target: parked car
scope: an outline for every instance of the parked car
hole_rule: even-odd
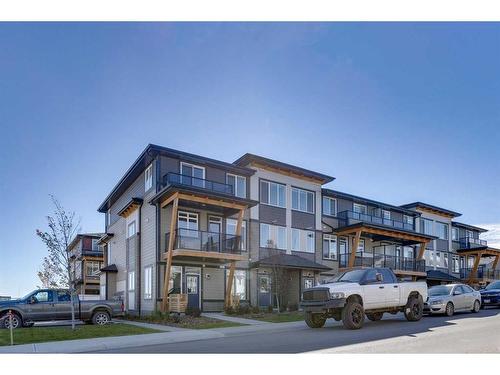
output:
[[[12,311],[12,328],[18,328],[22,326],[29,327],[38,321],[66,320],[71,319],[71,297],[68,290],[60,289],[41,289],[32,292],[20,299],[5,301],[0,301],[0,318],[1,326],[5,328],[10,328],[10,323],[11,319],[8,319],[8,312]],[[113,317],[123,315],[123,309],[122,302],[118,300],[87,300],[83,301],[77,298],[74,303],[75,311],[75,318],[84,321],[99,325],[103,325],[109,323]]]
[[[404,312],[407,321],[417,321],[421,319],[423,312],[424,302],[427,298],[427,286],[425,282],[399,282],[391,269],[387,268],[369,268],[367,269],[355,269],[344,273],[331,282],[312,288],[303,291],[301,305],[305,312],[305,320],[307,325],[312,328],[319,328],[323,326],[327,318],[332,318],[338,321],[342,320],[344,327],[350,329],[358,329],[362,327],[366,316],[369,320],[374,321],[381,320],[385,311],[394,314]]]
[[[481,304],[481,294],[467,285],[463,284],[450,284],[446,285],[439,285],[431,287],[428,291],[429,297],[424,306],[424,313],[433,314],[444,314],[451,317],[455,312],[464,311],[471,311],[475,313],[479,312]]]
[[[500,306],[500,280],[498,280],[491,283],[485,288],[481,290],[480,291],[482,301],[482,305],[483,307],[488,306]]]

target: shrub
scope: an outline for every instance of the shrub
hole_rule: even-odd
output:
[[[298,311],[298,304],[294,303],[292,305],[291,303],[288,307],[288,311],[292,312],[297,311]]]
[[[260,308],[257,306],[253,306],[252,308],[251,306],[251,311],[253,314],[257,314],[260,313]]]
[[[226,315],[233,315],[235,312],[232,306],[228,306],[224,308],[224,311]]]
[[[170,320],[174,323],[180,323],[182,319],[181,318],[180,314],[176,313],[172,314],[174,315],[170,315],[169,320]]]
[[[191,312],[191,316],[196,317],[196,318],[201,316],[201,309],[197,307],[196,307],[194,308],[193,308]]]
[[[267,312],[272,313],[273,311],[273,306],[271,305],[270,304],[267,308]]]
[[[236,314],[239,315],[244,315],[249,313],[250,312],[250,308],[248,304],[243,304],[245,305],[239,305],[236,310]]]

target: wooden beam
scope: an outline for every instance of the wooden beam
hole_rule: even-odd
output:
[[[354,266],[355,262],[355,258],[357,250],[359,245],[361,234],[361,229],[357,230],[354,237],[354,241],[352,246],[351,253],[349,259],[349,268],[355,267]]]
[[[175,236],[175,231],[177,223],[177,216],[179,199],[176,197],[173,202],[172,212],[170,226],[170,231],[167,254],[167,260],[166,264],[164,284],[163,291],[163,297],[161,309],[162,311],[168,313],[169,311],[168,296],[168,290],[170,278],[172,263],[173,251]]]
[[[205,258],[210,259],[221,260],[225,263],[232,261],[241,261],[249,259],[244,255],[228,253],[219,252],[205,251],[185,249],[174,249],[172,252],[172,257],[182,257],[180,256],[188,257]],[[169,253],[168,251],[164,253],[164,259],[168,261]]]
[[[202,197],[194,195],[183,193],[179,193],[179,199],[195,202],[200,203],[212,205],[235,209],[245,209],[246,205],[242,204],[234,203],[227,202],[221,199],[217,199],[206,197]]]
[[[291,171],[275,167],[272,167],[261,163],[255,162],[253,162],[249,164],[251,166],[276,173],[299,179],[310,182],[313,182],[317,184],[323,184],[324,180],[323,179],[315,178],[292,172]]]
[[[227,283],[225,301],[225,306],[228,307],[232,306],[232,290],[235,268],[235,263],[236,262],[232,261],[230,267]]]
[[[417,260],[421,260],[423,258],[427,244],[431,241],[425,241],[427,242],[422,242],[420,245],[419,254],[418,252]]]
[[[177,192],[176,192],[173,194],[165,200],[161,202],[161,208],[163,208],[169,204],[177,198],[178,198],[179,193]]]
[[[492,267],[494,271],[497,267],[500,259],[500,254],[496,255],[496,256],[492,266]]]
[[[365,233],[376,234],[385,236],[390,237],[418,242],[429,241],[429,240],[422,236],[405,233],[400,232],[388,229],[381,229],[362,226],[358,228],[351,228],[340,230],[335,232],[338,236],[350,234],[354,234],[360,229]]]
[[[236,235],[238,240],[236,242],[236,246],[238,246],[235,250],[237,253],[241,246],[241,238],[240,238],[242,230],[243,219],[244,213],[244,209],[240,209],[239,213],[238,214],[236,230]]]
[[[474,264],[472,269],[468,277],[467,282],[467,283],[471,283],[473,279],[477,279],[477,275],[476,275],[480,260],[481,260],[481,256],[479,253],[475,258]]]

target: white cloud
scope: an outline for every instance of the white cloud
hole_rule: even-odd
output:
[[[500,223],[495,223],[497,224],[481,224],[476,226],[489,230],[488,231],[488,232],[481,234],[481,238],[487,240],[489,246],[500,249]]]

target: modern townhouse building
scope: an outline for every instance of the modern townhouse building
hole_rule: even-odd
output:
[[[99,245],[99,240],[104,234],[100,233],[77,234],[68,247],[70,258],[72,265],[73,279],[75,282],[77,294],[82,295],[100,295],[100,270],[103,266],[104,262],[103,248]]]
[[[439,282],[461,277],[461,268],[465,269],[468,263],[460,264],[460,252],[466,250],[459,238],[466,238],[469,245],[482,229],[451,221],[458,213],[418,202],[400,207],[324,188],[334,177],[253,154],[245,154],[232,163],[149,144],[97,209],[105,215],[105,233],[98,242],[105,248],[105,263],[100,276],[102,298],[121,297],[128,313],[143,314],[169,309],[170,297],[177,295],[187,296],[187,305],[207,311],[219,311],[236,299],[254,306],[275,306],[277,302],[273,294],[277,269],[285,275],[287,290],[283,303],[294,304],[299,302],[302,290],[349,268],[374,266],[392,268],[399,277],[410,279],[425,278]],[[435,272],[441,272],[444,279],[436,279]],[[487,255],[485,248],[479,257]]]

